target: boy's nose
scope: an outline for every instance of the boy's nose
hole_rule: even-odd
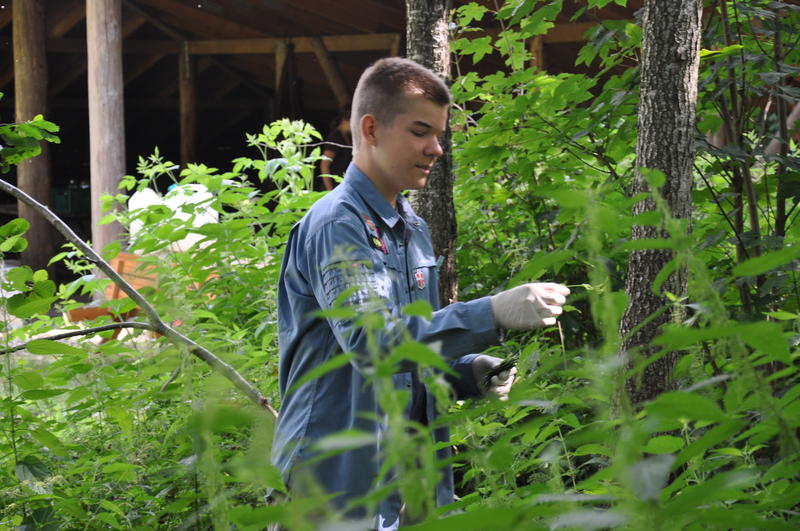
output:
[[[428,149],[426,155],[438,157],[443,154],[443,150],[439,141],[438,137],[433,137],[433,141],[427,145]]]

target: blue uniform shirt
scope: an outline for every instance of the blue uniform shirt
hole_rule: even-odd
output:
[[[394,346],[409,337],[432,346],[461,377],[450,379],[457,396],[464,397],[479,394],[470,366],[475,353],[499,342],[488,297],[439,309],[436,261],[426,223],[414,213],[405,198],[398,196],[396,210],[378,191],[366,175],[351,163],[342,184],[317,202],[290,232],[280,275],[278,309],[281,407],[274,437],[272,459],[289,487],[293,489],[293,473],[314,454],[313,444],[320,438],[344,430],[359,430],[374,435],[375,442],[308,465],[317,483],[327,492],[338,494],[332,501],[339,509],[376,486],[381,456],[382,418],[373,386],[365,385],[364,369],[370,357],[366,330],[359,328],[351,317],[318,317],[317,312],[344,304],[363,311],[380,311],[385,317],[384,329],[372,333],[381,354],[389,354]],[[351,362],[310,381],[287,393],[306,374],[344,351],[356,354]],[[396,494],[379,504],[376,528],[395,529],[401,502]],[[435,494],[439,506],[453,502],[452,471],[446,468]],[[401,313],[405,305],[423,298],[436,310],[430,320]],[[412,389],[412,372],[402,372],[393,376],[395,388]],[[427,419],[436,417],[434,399],[428,394],[426,402]],[[446,427],[433,432],[438,442],[450,440]],[[446,443],[438,453],[441,459],[449,457],[450,448]],[[366,517],[357,511],[347,516]]]

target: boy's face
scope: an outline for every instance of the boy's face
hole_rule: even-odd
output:
[[[363,150],[367,168],[362,168],[383,195],[393,204],[397,194],[405,190],[423,188],[435,161],[443,152],[438,140],[446,128],[448,116],[448,107],[439,105],[419,95],[406,96],[406,110],[397,115],[391,123],[385,124],[374,122],[372,134],[362,140],[366,145]]]

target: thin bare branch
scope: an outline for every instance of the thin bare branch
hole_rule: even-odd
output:
[[[142,329],[154,331],[154,327],[148,323],[136,322],[117,322],[88,328],[80,329],[44,337],[38,337],[33,339],[45,339],[55,341],[66,339],[74,337],[85,336],[112,330],[116,330],[128,328]],[[6,355],[17,351],[26,349],[29,342],[0,350],[0,355]]]
[[[72,243],[93,263],[127,294],[143,311],[149,322],[152,330],[166,337],[171,341],[189,346],[192,353],[224,376],[238,389],[247,395],[254,403],[270,412],[277,419],[277,413],[270,403],[269,399],[265,397],[233,367],[197,343],[176,330],[163,321],[153,306],[135,289],[123,278],[99,255],[79,237],[73,231],[70,227],[49,209],[18,188],[5,181],[0,179],[0,189],[16,198],[32,208],[41,215],[63,235],[68,241]]]

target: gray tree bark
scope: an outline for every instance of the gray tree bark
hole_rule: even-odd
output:
[[[458,288],[456,273],[456,236],[457,232],[453,194],[452,152],[451,132],[448,126],[442,141],[443,156],[439,158],[430,175],[425,189],[410,193],[410,201],[414,209],[427,223],[430,228],[435,254],[443,258],[440,268],[439,285],[441,305],[446,305],[456,300]],[[429,68],[450,83],[450,53],[448,28],[449,0],[406,0],[407,21],[406,26],[407,57]]]
[[[18,123],[30,120],[39,114],[47,115],[47,67],[45,47],[45,0],[14,0],[12,12],[12,30],[13,34],[15,119]],[[21,261],[34,269],[44,269],[54,253],[55,240],[52,228],[28,204],[18,201],[18,215],[31,224],[27,234],[28,248],[21,254]],[[42,151],[40,155],[23,161],[17,166],[18,187],[41,203],[51,205],[51,166],[47,142],[42,141]]]
[[[647,192],[650,186],[640,170],[644,168],[660,170],[667,178],[661,192],[674,218],[690,218],[692,171],[701,21],[701,2],[697,0],[648,0],[645,4],[643,23],[643,45],[641,71],[641,91],[638,115],[637,169],[632,188],[632,194]],[[651,287],[657,275],[673,256],[671,250],[641,250],[631,253],[625,287],[630,303],[620,323],[620,335],[626,335],[647,318],[668,303],[665,296],[654,293]],[[626,386],[633,404],[645,401],[672,387],[672,370],[677,360],[677,352],[672,352],[647,366],[641,377],[631,379]],[[645,358],[655,352],[648,346],[663,325],[676,317],[673,312],[665,311],[633,334],[621,345],[624,353],[636,348]],[[686,295],[686,274],[679,269],[666,280],[661,289],[679,296]],[[663,238],[663,232],[656,226],[633,226],[632,239]],[[632,213],[637,214],[655,209],[654,201],[648,199],[635,204]]]

